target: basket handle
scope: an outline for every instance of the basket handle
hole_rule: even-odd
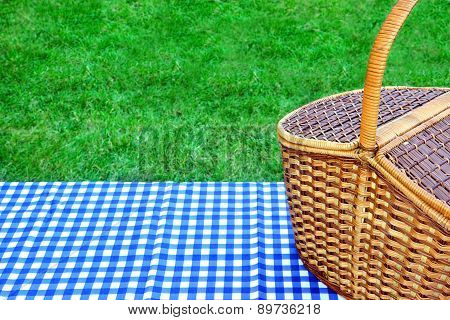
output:
[[[380,100],[380,95],[383,77],[386,66],[387,59],[392,45],[398,33],[409,14],[419,0],[399,0],[393,8],[383,24],[374,42],[370,55],[365,80],[362,107],[362,113],[360,133],[360,147],[372,153],[376,150],[376,133]]]

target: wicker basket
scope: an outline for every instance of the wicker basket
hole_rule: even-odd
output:
[[[369,60],[364,89],[328,97],[311,103],[287,115],[278,123],[278,135],[281,146],[286,188],[297,249],[305,266],[321,280],[344,297],[355,299],[450,299],[450,293],[450,102],[450,88],[436,88],[381,87],[388,54],[398,32],[417,0],[400,0],[389,14],[376,39]]]

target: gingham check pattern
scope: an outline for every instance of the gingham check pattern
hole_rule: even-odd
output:
[[[283,183],[139,183],[82,182],[78,183],[0,183],[0,297],[4,299],[338,299],[337,295],[320,282],[301,264],[295,249]]]

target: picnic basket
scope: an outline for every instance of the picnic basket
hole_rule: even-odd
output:
[[[390,48],[403,23],[418,0],[400,0],[395,5],[382,26],[371,51],[363,90],[350,91],[321,99],[303,106],[284,117],[278,124],[278,138],[281,146],[285,183],[297,250],[305,266],[322,281],[341,295],[350,299],[450,299],[450,88],[382,87],[382,81]]]

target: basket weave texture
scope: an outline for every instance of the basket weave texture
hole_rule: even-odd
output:
[[[311,139],[340,142],[350,142],[358,138],[360,131],[360,127],[362,108],[362,91],[357,91],[346,94],[343,94],[319,100],[318,102],[314,102],[300,108],[286,118],[282,123],[283,129],[295,136]],[[378,117],[378,125],[382,125],[391,121],[421,106],[446,92],[444,89],[430,89],[410,88],[406,89],[394,88],[381,89],[380,110]]]
[[[315,101],[289,114],[278,123],[278,135],[281,146],[285,181],[296,245],[300,256],[306,266],[322,281],[345,297],[355,299],[450,299],[450,88],[433,88],[381,87],[388,54],[398,32],[417,0],[399,0],[387,18],[375,42],[369,61],[364,90],[352,91]]]
[[[405,172],[407,176],[436,197],[450,205],[450,152],[449,148],[450,142],[450,117],[446,117],[432,125],[403,143],[392,149],[386,155],[386,157]]]

